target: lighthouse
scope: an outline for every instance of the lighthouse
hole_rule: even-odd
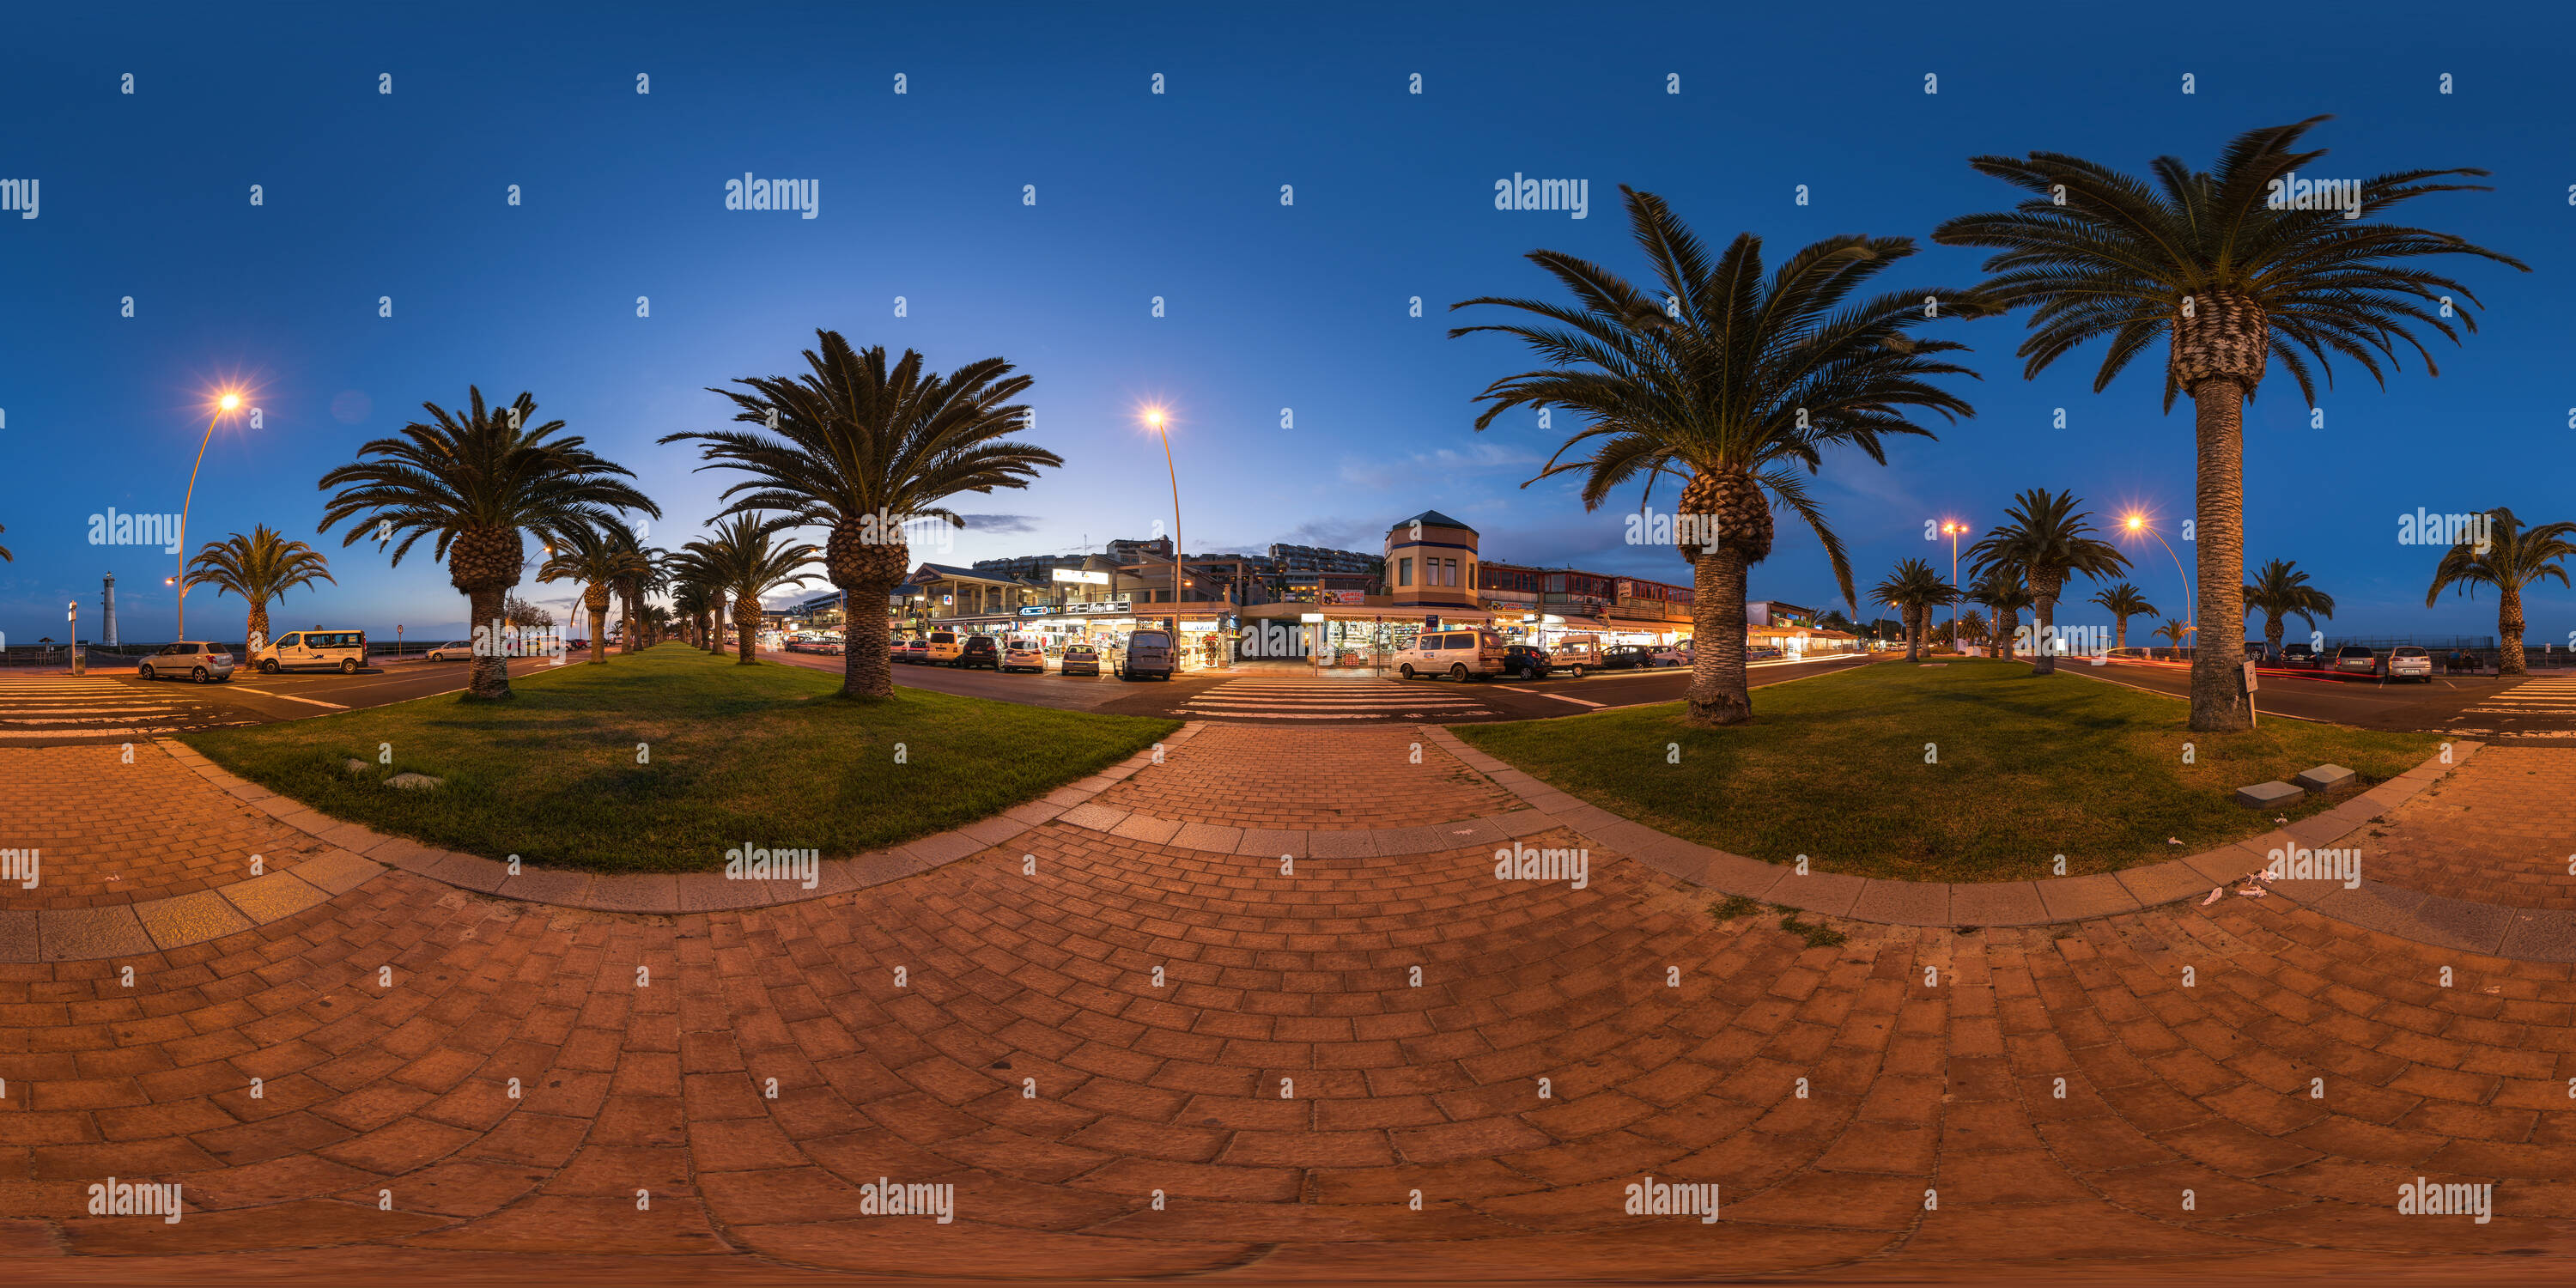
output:
[[[113,647],[119,644],[116,614],[115,591],[115,577],[110,573],[105,576],[102,599],[103,619],[103,634],[101,642],[103,646]]]

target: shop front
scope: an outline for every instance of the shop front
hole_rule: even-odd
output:
[[[1434,614],[1383,606],[1336,604],[1279,604],[1257,606],[1246,611],[1237,653],[1246,661],[1291,662],[1331,670],[1380,672],[1390,669],[1394,652],[1408,647],[1423,630],[1456,627],[1501,628],[1497,614],[1472,608],[1445,608]]]

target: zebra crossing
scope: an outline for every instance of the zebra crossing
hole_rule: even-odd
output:
[[[1407,682],[1373,679],[1311,679],[1282,676],[1232,679],[1191,697],[1179,708],[1186,715],[1212,719],[1298,721],[1449,720],[1498,714],[1470,694],[1466,686],[1424,681]]]
[[[2576,677],[2556,676],[2532,679],[2482,698],[2459,714],[2463,721],[2476,718],[2493,728],[2460,728],[2451,732],[2491,736],[2552,739],[2576,739]]]
[[[0,681],[0,747],[85,741],[125,741],[229,723],[247,723],[222,705],[205,701],[176,686],[165,687],[111,677],[59,677]]]

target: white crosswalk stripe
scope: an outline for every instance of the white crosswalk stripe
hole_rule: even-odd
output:
[[[1403,682],[1383,680],[1303,680],[1288,678],[1247,678],[1228,681],[1187,700],[1180,709],[1186,714],[1218,719],[1373,721],[1491,715],[1493,710],[1461,688],[1432,688],[1432,681]]]
[[[236,722],[238,717],[177,687],[165,691],[155,686],[108,677],[53,677],[40,679],[0,681],[0,745],[19,745],[37,741],[54,742],[129,740]]]
[[[2486,696],[2460,713],[2461,726],[2449,731],[2456,735],[2558,739],[2576,739],[2576,678],[2555,676],[2533,679]],[[2476,728],[2467,724],[2474,718]]]

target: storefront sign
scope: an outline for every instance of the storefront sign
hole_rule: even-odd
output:
[[[1097,585],[1110,585],[1110,576],[1107,572],[1057,568],[1052,572],[1052,580],[1059,583],[1067,583]]]
[[[1060,615],[1120,614],[1131,611],[1131,601],[1126,599],[1084,603],[1070,603],[1063,605],[1037,605],[1023,606],[1017,610],[1018,616],[1029,617]]]

